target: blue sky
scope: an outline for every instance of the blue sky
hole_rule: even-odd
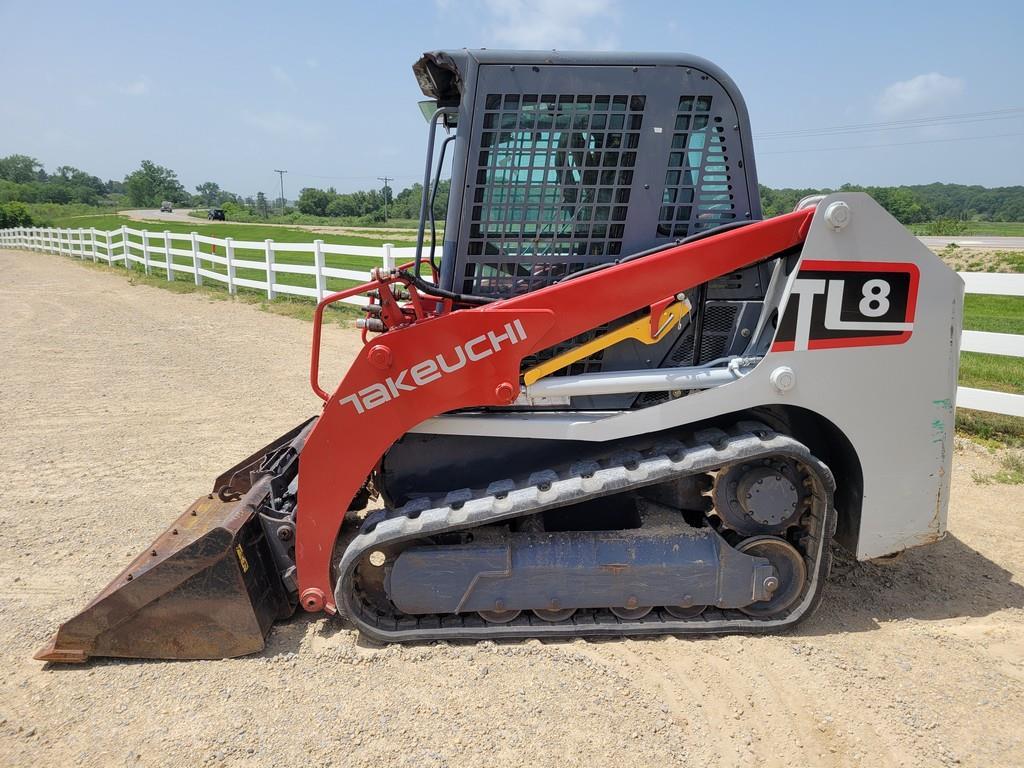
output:
[[[595,0],[447,0],[361,3],[79,2],[0,0],[0,67],[6,85],[0,103],[0,155],[18,152],[37,156],[50,169],[68,163],[106,178],[121,178],[147,158],[175,169],[188,189],[208,179],[240,194],[277,193],[276,168],[287,168],[286,193],[293,198],[302,186],[334,186],[342,191],[375,186],[378,175],[396,177],[399,190],[422,173],[426,129],[415,102],[421,97],[409,68],[424,50],[464,47],[687,51],[713,60],[731,75],[745,95],[751,116],[760,180],[772,186],[952,182],[1003,185],[1024,183],[1024,110],[973,121],[798,138],[756,138],[774,132],[1024,108],[1024,4],[1006,2],[716,3]]]

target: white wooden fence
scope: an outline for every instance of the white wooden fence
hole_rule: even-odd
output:
[[[264,291],[269,300],[282,293],[320,299],[340,287],[328,288],[328,279],[335,279],[360,283],[370,280],[369,267],[373,262],[386,267],[412,260],[415,248],[399,248],[387,243],[378,247],[330,244],[317,239],[310,243],[277,242],[272,240],[254,241],[215,238],[195,233],[154,232],[124,227],[107,232],[95,229],[16,228],[0,230],[0,247],[24,249],[70,256],[129,268],[133,263],[141,266],[147,275],[157,268],[164,272],[168,281],[174,281],[177,275],[190,275],[198,286],[209,280],[223,284],[232,295],[241,287]],[[328,258],[331,254],[368,260],[367,269],[361,270],[328,266]],[[283,281],[280,275],[309,275],[306,286]],[[345,302],[362,305],[368,301],[363,297],[350,297]],[[261,279],[256,279],[250,271],[239,277],[239,270],[258,271]]]
[[[192,276],[197,286],[209,279],[223,284],[234,294],[239,286],[262,291],[271,299],[281,293],[321,299],[331,291],[327,279],[361,282],[370,280],[369,271],[326,266],[326,256],[330,254],[371,259],[388,268],[414,258],[415,248],[397,248],[389,244],[373,247],[328,244],[318,240],[308,243],[288,243],[272,241],[237,241],[230,238],[219,239],[193,233],[152,232],[124,227],[118,230],[31,228],[0,229],[0,247],[24,249],[65,255],[129,267],[133,263],[141,265],[148,275],[153,268],[163,270],[170,282],[180,273]],[[960,386],[957,404],[962,407],[1024,418],[1024,396]],[[962,336],[961,351],[1024,357],[1024,336],[965,330]],[[1024,297],[1024,274],[959,273],[966,282],[966,293]],[[280,281],[281,274],[313,276],[312,285],[297,285]],[[282,254],[306,254],[305,263],[293,263],[277,258]],[[262,279],[238,276],[238,269],[262,272]],[[353,297],[345,301],[355,304],[366,304],[365,297]],[[260,258],[253,258],[251,251],[258,251]]]
[[[1024,417],[1024,395],[990,391],[960,386],[957,395],[957,405],[961,407],[1019,417]],[[1024,357],[1024,336],[1011,334],[964,330],[961,339],[961,352],[969,352]],[[965,293],[1024,297],[1024,274],[988,273],[978,273],[960,272],[960,276],[965,280]],[[1024,381],[1019,385],[1024,388]]]

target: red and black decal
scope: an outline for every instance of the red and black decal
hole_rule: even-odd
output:
[[[845,347],[901,344],[909,339],[913,330],[920,270],[912,263],[824,261],[809,260],[802,263],[788,300],[771,351],[783,351]]]

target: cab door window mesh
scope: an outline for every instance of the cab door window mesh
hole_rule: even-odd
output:
[[[470,218],[468,254],[476,259],[466,265],[464,292],[499,296],[514,295],[538,288],[582,267],[620,255],[646,100],[643,94],[505,94],[487,93],[475,176],[476,188]]]

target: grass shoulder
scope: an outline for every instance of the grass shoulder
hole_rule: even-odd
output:
[[[948,237],[967,236],[994,236],[1017,237],[1024,236],[1024,222],[970,221],[962,221],[950,219],[937,220],[908,225],[909,229],[916,235],[923,236],[944,236]]]
[[[417,229],[419,219],[409,218],[389,218],[386,222],[363,216],[344,216],[338,217],[303,214],[296,211],[284,214],[272,213],[265,217],[244,212],[231,211],[232,220],[237,222],[276,225],[316,225],[371,229]],[[193,210],[188,216],[199,219],[207,219],[208,209],[202,208]],[[443,228],[443,220],[437,223]]]
[[[995,484],[1020,485],[1024,484],[1024,451],[1018,450],[1000,450],[998,454],[998,463],[999,467],[995,472],[985,473],[973,472],[972,477],[975,482],[982,484]]]

